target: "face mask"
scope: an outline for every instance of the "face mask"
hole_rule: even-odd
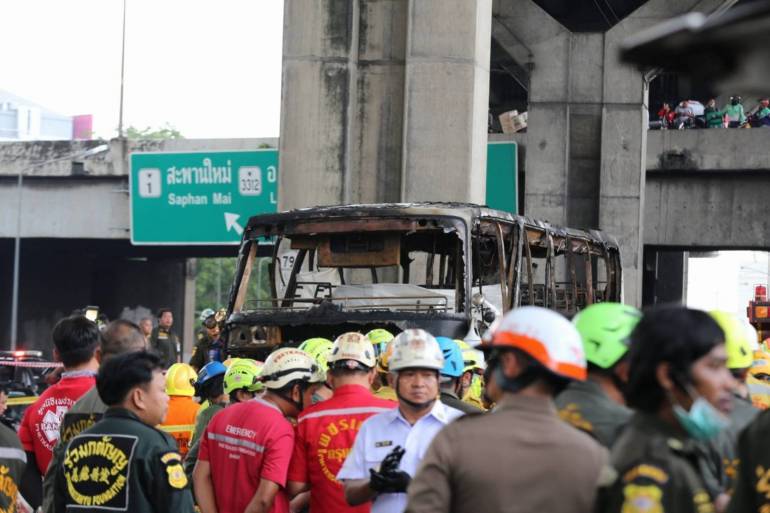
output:
[[[324,401],[325,399],[317,393],[313,393],[311,397],[311,404],[313,405]]]
[[[706,400],[699,396],[693,403],[689,411],[687,411],[678,404],[674,404],[673,408],[673,412],[680,424],[691,437],[697,440],[707,440],[715,436],[729,425],[729,418],[724,415],[716,409]]]

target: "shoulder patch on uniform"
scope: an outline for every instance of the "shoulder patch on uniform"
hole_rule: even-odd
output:
[[[669,478],[668,474],[661,468],[650,464],[641,464],[632,468],[623,475],[623,481],[629,483],[634,481],[639,478],[646,478],[661,484],[665,484]]]
[[[178,452],[171,451],[163,454],[160,459],[163,464],[167,464],[172,461],[181,461],[182,457],[181,456]]]
[[[125,435],[81,434],[71,440],[64,454],[63,473],[66,481],[67,503],[72,506],[85,507],[90,511],[127,511],[129,496],[129,476],[131,463],[138,440],[136,436]]]
[[[570,403],[558,411],[558,414],[561,419],[578,429],[592,434],[594,430],[592,423],[583,417],[583,416],[577,403]]]
[[[623,489],[624,500],[622,508],[622,513],[663,513],[662,498],[663,493],[661,488],[655,485],[642,486],[640,485],[628,484]]]
[[[178,460],[177,462],[170,464],[166,466],[166,471],[168,478],[168,482],[171,487],[177,489],[182,489],[186,487],[188,483],[187,477],[181,464]]]

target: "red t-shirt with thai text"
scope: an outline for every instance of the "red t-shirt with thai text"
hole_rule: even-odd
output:
[[[74,376],[68,377],[65,371],[60,381],[46,389],[35,402],[26,409],[19,428],[19,437],[24,450],[35,454],[36,462],[41,475],[45,475],[52,456],[52,452],[59,439],[61,421],[65,414],[77,400],[95,385],[95,375],[91,373],[82,373],[78,371]]]
[[[345,385],[335,389],[332,398],[307,408],[299,415],[292,462],[287,480],[310,484],[311,494],[310,511],[314,513],[330,513],[345,512],[366,513],[370,512],[370,502],[354,507],[349,506],[344,497],[343,487],[336,477],[353,445],[355,438],[362,423],[372,415],[395,408],[397,404],[393,401],[378,398],[374,396],[368,388],[358,385]]]
[[[270,513],[289,513],[289,500],[284,490],[294,442],[294,429],[275,405],[261,399],[254,399],[225,407],[212,418],[200,440],[198,460],[209,462],[217,509],[221,513],[242,513],[256,492],[262,478],[277,483],[282,488],[276,496]]]

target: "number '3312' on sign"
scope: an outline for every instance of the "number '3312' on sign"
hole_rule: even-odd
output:
[[[238,172],[239,188],[240,195],[251,196],[260,195],[262,192],[262,187],[261,168],[257,166],[244,166],[239,168]]]

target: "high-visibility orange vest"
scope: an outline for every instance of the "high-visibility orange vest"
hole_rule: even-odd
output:
[[[192,397],[184,396],[170,396],[167,416],[165,422],[158,427],[175,438],[181,455],[185,456],[189,449],[189,443],[192,437],[195,421],[200,405],[193,401]]]

